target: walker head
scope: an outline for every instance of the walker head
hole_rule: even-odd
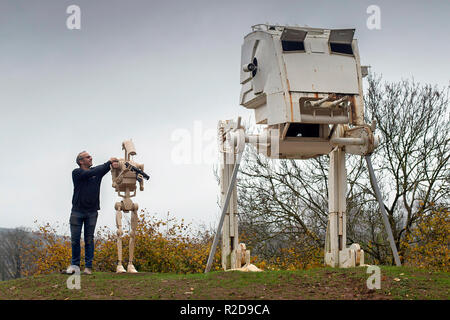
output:
[[[242,86],[240,100],[240,104],[249,109],[255,109],[256,123],[271,125],[290,122],[297,123],[314,124],[308,130],[319,131],[312,129],[322,124],[363,124],[362,75],[357,44],[357,40],[353,38],[355,29],[342,29],[338,30],[301,27],[264,25],[252,26],[253,31],[245,36],[241,52],[241,61],[240,82]]]
[[[367,74],[367,67],[360,67],[357,40],[353,38],[355,29],[341,29],[337,30],[316,28],[283,26],[262,24],[252,27],[252,32],[245,36],[241,51],[241,63],[240,80],[241,86],[240,104],[249,109],[254,109],[256,124],[266,124],[270,130],[278,130],[279,152],[266,155],[277,158],[296,158],[303,159],[330,153],[333,147],[329,140],[338,125],[364,126],[364,112],[362,92],[362,77]],[[266,136],[274,136],[269,131]]]

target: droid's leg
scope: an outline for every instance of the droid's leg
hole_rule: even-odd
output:
[[[134,258],[134,253],[135,243],[136,233],[138,218],[137,211],[138,213],[138,204],[134,203],[136,204],[133,204],[133,210],[131,213],[131,229],[129,245],[129,261],[127,269],[127,272],[132,273],[137,273],[137,271],[132,263]]]
[[[115,204],[116,214],[116,218],[117,234],[117,238],[118,258],[118,264],[116,270],[117,273],[125,273],[126,271],[123,266],[122,263],[122,238],[123,234],[122,223],[122,218],[121,203],[119,202]]]

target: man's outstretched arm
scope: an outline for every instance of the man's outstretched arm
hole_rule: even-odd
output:
[[[72,175],[74,183],[76,181],[87,179],[93,176],[104,176],[110,169],[110,165],[115,166],[117,166],[118,162],[117,158],[114,158],[114,157],[109,160],[103,164],[92,168],[88,170],[84,170],[80,168],[73,170]]]

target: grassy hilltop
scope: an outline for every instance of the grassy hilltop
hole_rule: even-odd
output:
[[[1,282],[0,287],[0,300],[11,299],[47,299],[70,300],[107,299],[215,299],[219,300],[234,299],[272,299],[276,300],[287,299],[361,299],[365,300],[394,299],[441,299],[448,300],[450,296],[450,276],[444,272],[430,272],[426,270],[404,267],[393,267],[381,266],[381,290],[369,290],[366,285],[366,280],[370,275],[366,273],[367,268],[356,268],[342,269],[322,268],[294,271],[268,271],[257,273],[229,272],[213,272],[206,274],[177,274],[155,273],[123,274],[96,272],[91,275],[81,275],[81,290],[67,289],[66,283],[68,275],[59,274],[43,275]]]

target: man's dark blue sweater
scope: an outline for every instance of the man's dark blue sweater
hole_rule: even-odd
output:
[[[72,200],[72,211],[84,213],[97,212],[100,208],[99,202],[100,186],[103,177],[110,169],[111,161],[108,161],[101,165],[85,170],[81,168],[74,169],[72,172],[72,178],[74,186],[74,192]]]

